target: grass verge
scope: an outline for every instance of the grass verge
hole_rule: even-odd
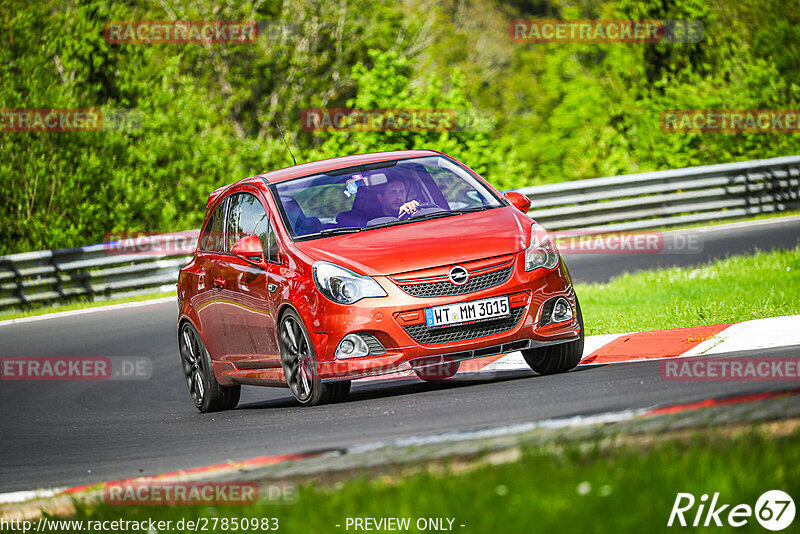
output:
[[[692,268],[676,267],[622,275],[604,284],[576,284],[575,289],[581,303],[587,335],[663,329],[733,322],[784,315],[800,314],[800,248],[731,257]]]
[[[345,532],[346,518],[411,518],[411,533],[418,518],[451,518],[456,532],[556,532],[653,532],[670,531],[666,524],[678,492],[692,493],[699,501],[700,495],[719,493],[719,504],[745,504],[754,507],[759,496],[767,490],[780,489],[797,498],[800,494],[800,435],[795,424],[784,433],[770,431],[773,423],[732,435],[720,428],[702,430],[680,437],[647,435],[647,439],[621,441],[622,445],[599,441],[548,447],[523,445],[513,461],[497,464],[483,463],[469,470],[446,464],[442,469],[364,477],[322,485],[307,483],[300,487],[298,503],[291,505],[219,506],[111,506],[105,503],[79,504],[71,519],[96,521],[153,519],[174,521],[203,518],[276,518],[282,533],[324,532]],[[720,531],[764,532],[753,516],[744,528]],[[686,516],[690,524],[697,510],[697,505]]]

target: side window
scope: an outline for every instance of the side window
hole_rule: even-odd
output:
[[[240,239],[246,235],[243,230],[242,225],[242,201],[245,194],[234,194],[229,197],[228,201],[229,205],[227,213],[226,235],[225,242],[225,250],[230,251],[234,244]]]
[[[212,214],[200,238],[199,249],[206,251],[223,251],[223,242],[222,235],[224,215],[224,208],[227,201],[222,201]]]
[[[227,250],[231,249],[238,240],[249,235],[257,235],[260,239],[266,255],[268,258],[269,244],[269,220],[266,211],[260,202],[254,195],[246,193],[231,195],[227,221]]]

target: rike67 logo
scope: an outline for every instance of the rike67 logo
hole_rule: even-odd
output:
[[[698,500],[692,493],[678,493],[674,503],[666,526],[701,527],[717,526],[722,527],[725,523],[732,527],[741,527],[749,523],[753,516],[762,527],[771,531],[782,531],[792,524],[796,513],[795,504],[791,496],[780,490],[771,490],[762,494],[755,503],[755,507],[745,504],[732,505],[721,501],[719,492],[714,493],[710,501],[708,494],[703,494]]]

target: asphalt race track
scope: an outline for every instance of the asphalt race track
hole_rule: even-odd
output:
[[[297,407],[285,389],[243,387],[241,403],[236,411],[202,415],[191,404],[180,370],[175,331],[176,305],[170,302],[119,310],[98,312],[0,326],[0,356],[104,356],[149,357],[153,363],[153,377],[144,381],[0,381],[0,492],[73,485],[168,471],[257,456],[334,448],[407,436],[500,425],[540,419],[614,411],[701,400],[709,397],[791,389],[791,382],[664,382],[659,375],[659,361],[582,367],[564,375],[541,377],[529,372],[507,372],[484,380],[468,375],[442,383],[402,381],[357,384],[346,403],[304,409]],[[755,249],[797,246],[800,233],[800,217],[788,222],[773,222],[703,231],[703,252],[696,254],[621,255],[574,255],[567,259],[576,281],[601,281],[621,272],[670,265],[689,266],[713,258]],[[800,346],[759,351],[757,357],[796,357]]]

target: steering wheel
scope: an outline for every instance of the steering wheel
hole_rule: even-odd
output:
[[[416,211],[411,213],[403,212],[398,216],[398,220],[405,220],[417,215],[420,215],[423,210],[428,210],[432,209],[436,211],[446,211],[439,206],[435,204],[429,203],[420,203]]]

